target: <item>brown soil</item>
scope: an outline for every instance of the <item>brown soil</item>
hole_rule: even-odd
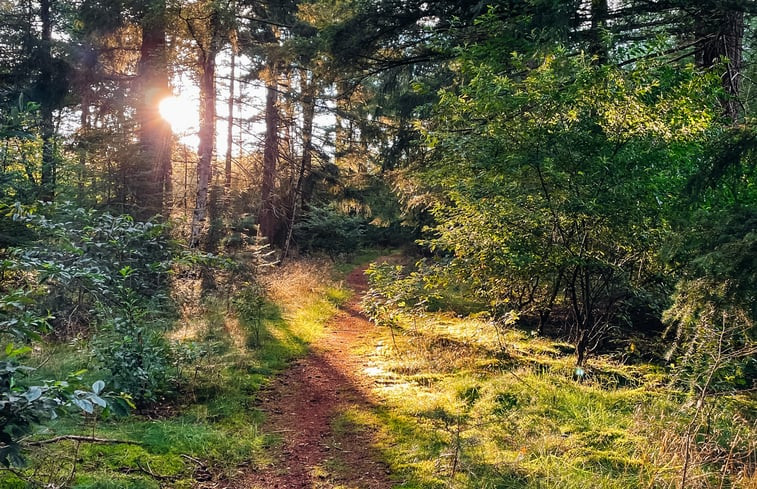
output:
[[[272,464],[260,470],[253,470],[232,486],[239,488],[253,489],[325,489],[338,487],[346,489],[382,489],[392,487],[388,469],[373,446],[375,434],[365,429],[332,429],[334,419],[348,408],[370,409],[374,402],[368,381],[363,373],[365,363],[351,351],[366,341],[373,327],[361,313],[360,300],[368,285],[362,269],[357,269],[347,277],[347,284],[355,293],[328,324],[325,334],[311,346],[311,352],[278,377],[266,391],[261,392],[260,408],[268,415],[263,431],[281,436],[283,441]]]

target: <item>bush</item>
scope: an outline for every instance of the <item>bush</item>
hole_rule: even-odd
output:
[[[295,227],[294,233],[296,242],[302,251],[325,251],[333,258],[340,254],[352,252],[362,247],[365,242],[367,220],[362,216],[340,212],[333,204],[322,207],[314,207],[308,210],[302,220]]]
[[[122,284],[114,288],[119,304],[115,310],[117,315],[104,322],[101,332],[96,338],[94,352],[96,358],[110,373],[110,378],[115,389],[129,394],[140,407],[158,401],[167,390],[175,372],[170,346],[161,332],[156,330],[155,325],[161,313],[155,308],[150,308],[150,303],[144,300],[132,289],[126,285],[135,273],[131,268],[121,269]]]
[[[403,266],[399,265],[381,264],[373,263],[365,272],[369,280],[370,288],[363,299],[363,308],[369,319],[377,324],[393,326],[395,322],[395,315],[399,309],[410,309],[417,312],[427,308],[429,302],[437,299],[438,295],[427,289],[423,275],[419,272],[406,273]]]
[[[52,217],[18,206],[13,218],[24,223],[39,236],[35,245],[14,252],[15,268],[34,272],[36,280],[47,288],[48,296],[43,306],[56,312],[55,327],[67,329],[78,323],[84,324],[92,321],[95,307],[113,307],[119,304],[118,289],[124,278],[119,275],[122,269],[134,270],[126,279],[126,285],[142,297],[154,297],[164,286],[171,261],[171,244],[166,236],[166,225],[154,222],[138,222],[128,215],[115,216],[64,204],[56,208],[51,206],[44,209]]]
[[[233,302],[234,308],[243,324],[249,331],[249,335],[247,341],[247,346],[260,346],[261,342],[261,332],[263,320],[263,307],[265,303],[265,291],[262,285],[257,283],[248,284],[234,297]]]

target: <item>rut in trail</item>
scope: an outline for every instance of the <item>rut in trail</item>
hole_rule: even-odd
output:
[[[261,392],[261,408],[268,417],[262,431],[282,436],[283,444],[280,455],[271,466],[248,474],[233,487],[249,489],[326,489],[334,487],[353,489],[383,489],[392,487],[388,469],[373,446],[374,433],[363,431],[336,434],[332,429],[332,420],[347,408],[370,409],[375,401],[370,393],[369,382],[362,373],[366,363],[350,352],[353,348],[368,340],[371,325],[361,313],[360,300],[367,287],[364,269],[356,269],[347,278],[347,284],[354,292],[352,299],[342,306],[340,312],[328,323],[324,336],[312,344],[310,353],[279,376],[266,391]]]

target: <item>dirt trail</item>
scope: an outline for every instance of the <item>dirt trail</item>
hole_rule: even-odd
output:
[[[366,364],[350,351],[366,339],[372,326],[361,313],[360,300],[368,285],[362,269],[357,269],[346,278],[347,285],[355,292],[351,300],[342,306],[340,311],[327,325],[326,334],[312,345],[310,353],[278,377],[267,390],[261,393],[261,409],[268,415],[263,431],[283,436],[283,446],[279,456],[270,467],[249,474],[236,487],[253,489],[326,489],[336,487],[347,489],[383,489],[391,487],[388,468],[380,460],[379,454],[372,448],[373,434],[365,431],[337,432],[332,431],[332,422],[339,413],[350,407],[368,409],[374,402],[363,370]]]

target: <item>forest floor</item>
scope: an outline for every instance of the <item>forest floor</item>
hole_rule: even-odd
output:
[[[311,344],[309,353],[276,378],[259,396],[261,409],[267,417],[261,431],[282,437],[281,442],[270,464],[261,470],[252,470],[232,483],[232,487],[269,489],[328,488],[382,489],[391,487],[389,469],[374,446],[375,433],[370,430],[352,428],[341,422],[340,414],[353,409],[371,409],[378,401],[371,392],[370,379],[365,374],[366,360],[352,352],[357,348],[364,346],[372,339],[374,328],[362,314],[360,304],[363,293],[368,289],[363,266],[351,272],[346,278],[346,284],[353,293],[350,299],[342,305],[339,312],[326,325],[324,334]]]
[[[193,346],[199,354],[181,374],[180,388],[157,409],[119,418],[64,416],[46,427],[40,438],[91,433],[100,438],[135,442],[111,444],[83,444],[69,440],[27,450],[30,465],[22,471],[0,471],[0,488],[67,487],[74,489],[433,489],[537,489],[678,487],[687,459],[687,488],[731,487],[737,489],[757,489],[757,398],[752,394],[709,397],[702,421],[690,396],[670,387],[674,367],[650,363],[632,349],[591,356],[585,367],[586,377],[576,381],[573,345],[515,326],[502,326],[481,314],[472,314],[447,306],[466,305],[470,295],[455,289],[438,311],[393,311],[392,328],[370,324],[360,310],[367,283],[363,264],[388,252],[376,249],[344,262],[320,260],[293,261],[261,279],[267,294],[257,322],[249,322],[228,308],[228,298],[221,293],[202,298],[202,287],[190,281],[181,291],[187,305],[169,338]],[[35,373],[39,379],[60,378],[62,372],[85,372],[91,362],[91,350],[86,340],[48,346],[31,358],[42,366]],[[714,440],[725,440],[716,451],[713,442],[690,445],[686,433],[695,425]],[[103,377],[103,371],[87,370],[85,384]],[[387,260],[400,263],[403,257],[392,254]]]

